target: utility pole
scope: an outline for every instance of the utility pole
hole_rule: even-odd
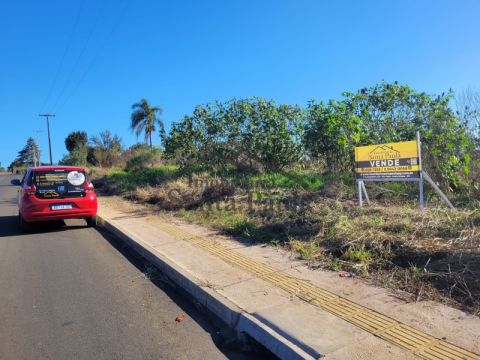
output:
[[[46,113],[48,114],[39,114],[39,116],[40,116],[46,117],[48,136],[49,147],[50,165],[54,164],[53,163],[52,158],[51,143],[50,130],[49,121],[49,117],[53,117],[56,115],[54,114],[50,114]]]

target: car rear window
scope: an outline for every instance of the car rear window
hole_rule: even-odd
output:
[[[82,171],[73,171],[65,169],[60,169],[58,170],[43,170],[34,172],[33,180],[36,187],[36,196],[40,198],[55,198],[76,197],[84,196],[84,184],[86,180],[86,174]]]

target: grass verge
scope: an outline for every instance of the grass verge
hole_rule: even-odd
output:
[[[237,174],[233,172],[214,176],[202,171],[186,174],[171,165],[155,168],[147,168],[128,172],[119,170],[106,173],[97,183],[107,193],[121,194],[131,200],[153,204],[188,220],[213,227],[226,233],[243,237],[256,242],[268,243],[289,249],[307,262],[310,266],[338,271],[344,270],[365,278],[378,285],[407,291],[413,300],[433,299],[450,303],[476,314],[480,314],[480,209],[474,206],[452,212],[444,208],[433,195],[428,194],[428,209],[423,212],[418,211],[412,184],[369,184],[369,192],[376,205],[361,209],[357,207],[353,182],[349,174],[344,177],[295,171],[264,174]]]

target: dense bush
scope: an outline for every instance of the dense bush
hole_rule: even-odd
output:
[[[372,87],[362,89],[355,93],[345,93],[342,101],[332,101],[325,103],[309,102],[306,111],[307,120],[304,139],[306,149],[313,156],[325,159],[327,170],[338,173],[352,170],[354,150],[354,146],[411,140],[415,139],[417,130],[421,132],[424,164],[426,170],[447,187],[457,187],[460,180],[468,174],[470,169],[471,153],[473,149],[472,140],[465,122],[455,115],[449,104],[452,98],[452,93],[435,96],[416,92],[408,86],[383,82]]]
[[[66,155],[60,160],[59,164],[63,165],[80,166],[86,166],[87,160],[88,150],[87,146],[83,144],[79,144],[79,145],[75,147]]]
[[[127,161],[126,168],[128,171],[133,170],[144,168],[150,166],[150,167],[161,162],[162,154],[161,150],[154,148],[152,149],[148,147],[146,149],[142,148],[133,152],[133,153]]]
[[[312,100],[308,103],[306,111],[306,123],[303,141],[306,149],[311,156],[324,159],[326,168],[329,172],[338,173],[346,172],[351,170],[354,159],[354,147],[359,143],[361,135],[360,118],[354,114],[353,108],[351,104],[345,101],[339,102],[332,100],[328,103],[316,102]]]
[[[416,131],[421,132],[424,163],[425,169],[446,186],[456,187],[461,179],[468,173],[473,145],[466,123],[456,116],[449,104],[452,99],[453,93],[442,94],[438,96],[415,92],[411,87],[399,85],[398,83],[387,83],[383,82],[370,88],[364,88],[355,93],[345,93],[346,100],[354,115],[360,117],[360,133],[359,140],[362,145],[410,140],[415,139]]]
[[[299,107],[288,105],[276,105],[273,101],[269,101],[259,98],[250,98],[197,106],[191,116],[187,116],[181,121],[173,124],[170,134],[166,141],[166,154],[177,159],[183,165],[202,163],[213,169],[219,169],[229,165],[270,170],[279,170],[297,160],[301,157],[303,150],[301,140],[301,131],[302,112]]]
[[[451,108],[452,93],[433,95],[415,92],[412,87],[383,82],[372,87],[362,89],[355,93],[345,93],[341,101],[331,100],[327,103],[310,101],[304,110],[297,106],[281,105],[259,98],[242,99],[197,106],[192,115],[184,117],[182,121],[173,124],[170,134],[166,141],[166,153],[181,165],[201,164],[207,168],[215,170],[224,169],[230,166],[267,171],[277,171],[298,162],[302,157],[322,161],[327,171],[338,175],[353,171],[355,146],[411,140],[415,139],[417,130],[421,133],[424,165],[425,169],[446,188],[454,189],[463,184],[470,184],[466,180],[470,170],[471,158],[475,155],[472,136],[466,123]]]
[[[115,189],[123,191],[126,190],[132,190],[138,187],[147,186],[147,185],[152,186],[158,185],[178,174],[178,168],[175,166],[160,166],[162,167],[133,169],[129,171],[117,170],[113,170],[108,173],[106,177],[109,189]]]

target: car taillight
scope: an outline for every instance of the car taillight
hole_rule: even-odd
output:
[[[94,191],[94,187],[92,183],[90,181],[86,181],[84,185],[84,191],[87,192],[92,192]]]
[[[22,192],[26,195],[30,195],[28,196],[35,195],[36,191],[36,186],[33,184],[29,186],[22,189]]]

